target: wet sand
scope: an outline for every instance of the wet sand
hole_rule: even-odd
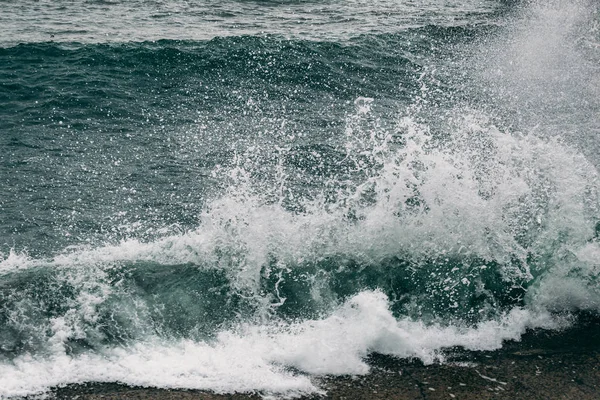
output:
[[[600,321],[586,321],[578,328],[559,333],[530,332],[519,342],[507,342],[502,350],[493,352],[467,352],[457,349],[450,352],[448,363],[424,366],[421,362],[412,360],[399,360],[389,356],[375,355],[368,360],[373,372],[365,376],[322,377],[314,380],[327,392],[325,396],[306,397],[302,399],[345,399],[349,400],[368,399],[466,399],[470,400],[495,399],[600,399]],[[55,399],[91,400],[104,399],[139,399],[242,400],[263,398],[258,394],[218,394],[188,390],[170,390],[151,388],[134,388],[117,384],[92,384],[76,385],[53,389],[52,394]]]

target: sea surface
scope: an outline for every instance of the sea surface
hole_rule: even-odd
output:
[[[375,353],[442,364],[452,349],[493,350],[533,329],[559,330],[578,325],[581,318],[600,318],[600,5],[597,1],[403,0],[109,0],[1,0],[0,9],[0,399],[41,394],[56,386],[87,382],[115,382],[152,387],[202,389],[225,393],[247,391],[275,397],[323,393],[318,376],[369,374],[365,358]]]

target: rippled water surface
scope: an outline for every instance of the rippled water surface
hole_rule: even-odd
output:
[[[124,42],[169,39],[188,40],[207,40],[219,36],[261,35],[271,34],[316,40],[342,41],[360,34],[394,33],[411,27],[427,25],[452,26],[471,24],[485,24],[489,22],[489,15],[502,9],[503,5],[493,1],[307,1],[221,1],[217,2],[195,1],[157,1],[133,0],[129,1],[38,1],[8,2],[0,18],[0,43],[9,44],[24,42],[56,41],[67,42]]]

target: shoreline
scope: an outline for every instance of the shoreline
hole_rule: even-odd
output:
[[[473,352],[456,349],[447,350],[448,360],[443,364],[425,365],[419,361],[402,359],[376,354],[367,358],[372,372],[363,376],[329,376],[313,378],[317,385],[327,393],[323,396],[318,395],[299,397],[303,400],[332,399],[340,400],[379,399],[403,400],[408,399],[464,399],[468,400],[499,399],[600,399],[600,321],[594,319],[562,332],[534,331],[526,333],[520,342],[507,342],[501,350],[486,352]],[[194,390],[133,387],[116,383],[90,383],[56,388],[49,391],[50,398],[62,400],[91,400],[142,399],[155,400],[178,399],[201,400],[247,400],[264,398],[258,393],[219,394]],[[268,398],[281,398],[276,395]]]

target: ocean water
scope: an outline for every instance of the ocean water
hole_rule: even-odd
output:
[[[600,5],[593,0],[509,1],[276,0],[170,1],[130,0],[42,1],[0,2],[0,399],[42,394],[58,384],[108,382],[158,387],[204,389],[224,393],[248,391],[276,397],[323,393],[318,376],[370,373],[364,358],[374,353],[441,363],[456,346],[475,351],[501,349],[505,340],[517,340],[529,329],[557,330],[576,325],[581,314],[595,319],[600,307]]]

